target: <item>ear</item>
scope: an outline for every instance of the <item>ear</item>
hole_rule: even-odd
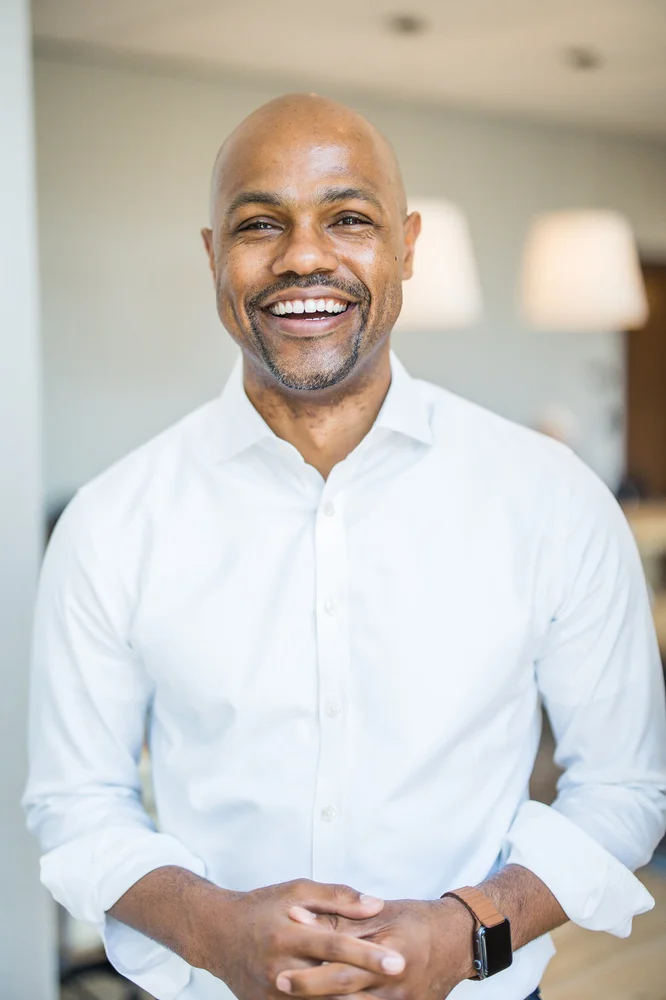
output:
[[[413,271],[413,261],[416,241],[421,230],[421,217],[417,211],[409,214],[404,223],[404,243],[403,266],[403,281],[411,278]]]
[[[214,280],[215,278],[215,263],[213,239],[213,234],[211,229],[207,228],[202,228],[201,234],[208,258],[210,269]]]

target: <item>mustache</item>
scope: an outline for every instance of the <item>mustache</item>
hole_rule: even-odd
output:
[[[339,291],[362,304],[368,304],[370,300],[370,293],[366,286],[360,281],[350,281],[338,278],[334,279],[325,275],[314,273],[314,274],[298,277],[291,277],[287,275],[246,300],[246,308],[248,312],[260,308],[263,301],[270,297],[289,290],[298,289],[306,290],[313,287],[324,287]]]

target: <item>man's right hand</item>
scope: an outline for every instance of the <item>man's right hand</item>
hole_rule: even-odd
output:
[[[306,926],[290,920],[289,911],[295,905],[317,913],[330,913],[361,921],[376,916],[384,905],[382,900],[364,896],[347,886],[317,883],[304,878],[243,893],[222,889],[180,868],[161,868],[149,873],[136,883],[109,911],[113,917],[134,927],[178,953],[191,965],[204,969],[225,982],[239,1000],[284,999],[285,994],[276,987],[277,976],[286,969],[304,968],[325,962],[336,963],[340,976],[337,981],[344,981],[346,965],[352,975],[360,968],[388,978],[402,972],[405,963],[395,950],[335,930],[334,926]]]

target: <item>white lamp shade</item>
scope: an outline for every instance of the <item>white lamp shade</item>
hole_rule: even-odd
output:
[[[582,210],[549,213],[536,217],[526,240],[521,281],[521,303],[526,320],[537,329],[563,331],[618,331],[643,326],[648,316],[647,300],[635,244],[629,223],[620,215],[612,211]]]
[[[422,218],[422,228],[416,244],[413,276],[403,283],[403,306],[395,329],[416,332],[461,328],[474,323],[481,316],[482,304],[480,288],[469,232],[464,214],[453,204],[435,199],[412,199],[409,204],[409,212],[418,211]]]

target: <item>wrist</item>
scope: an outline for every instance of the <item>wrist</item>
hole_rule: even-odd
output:
[[[226,939],[229,930],[235,926],[232,911],[235,902],[245,894],[221,888],[209,882],[202,881],[192,886],[188,898],[183,900],[184,906],[183,935],[182,946],[178,953],[192,966],[198,968],[209,968],[212,955],[216,962],[223,962],[227,947]]]
[[[463,904],[454,897],[447,897],[435,901],[435,930],[436,940],[445,946],[445,961],[450,972],[451,970],[451,959],[454,955],[458,960],[455,972],[458,982],[474,977],[476,973],[474,966],[474,952],[473,937],[476,924],[471,914]]]

